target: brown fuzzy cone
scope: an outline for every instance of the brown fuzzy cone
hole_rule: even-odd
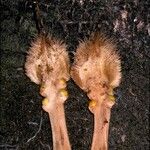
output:
[[[54,38],[50,36],[44,36],[40,35],[32,44],[30,49],[29,50],[25,65],[26,73],[29,78],[34,82],[37,84],[41,84],[42,83],[47,81],[45,80],[50,80],[54,81],[55,80],[62,79],[62,78],[68,81],[70,77],[69,72],[69,61],[68,54],[66,51],[66,45],[61,41]]]

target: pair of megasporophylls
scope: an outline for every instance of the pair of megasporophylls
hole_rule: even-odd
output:
[[[49,115],[51,125],[53,140],[53,150],[71,150],[71,145],[68,137],[65,116],[64,107],[64,103],[68,97],[68,93],[66,89],[67,82],[71,77],[79,87],[86,92],[90,100],[89,105],[89,109],[94,115],[94,126],[93,137],[92,141],[91,150],[108,150],[108,138],[110,115],[111,108],[115,102],[114,94],[113,93],[113,89],[119,86],[120,81],[121,77],[121,64],[119,56],[116,50],[116,46],[112,39],[108,38],[104,34],[100,33],[93,33],[89,38],[80,42],[77,48],[76,53],[74,57],[74,62],[71,67],[70,64],[66,44],[62,41],[55,38],[49,35],[40,34],[37,38],[33,41],[28,53],[25,65],[26,75],[35,83],[40,85],[40,94],[45,98],[42,103],[42,107]]]

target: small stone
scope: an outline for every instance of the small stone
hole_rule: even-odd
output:
[[[125,142],[126,135],[122,135],[121,138],[122,142]]]

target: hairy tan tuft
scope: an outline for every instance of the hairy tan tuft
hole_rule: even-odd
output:
[[[32,44],[28,52],[27,59],[26,58],[25,68],[27,76],[34,82],[37,84],[40,84],[46,80],[49,79],[49,80],[62,79],[62,78],[66,80],[66,82],[69,78],[69,61],[68,54],[66,50],[66,45],[61,41],[50,36],[45,36],[39,35]]]
[[[109,87],[110,86],[114,88],[118,86],[120,82],[121,76],[121,62],[119,56],[117,52],[115,43],[111,39],[107,38],[104,34],[96,33],[95,33],[90,36],[90,38],[86,40],[81,42],[78,47],[76,53],[74,63],[71,70],[71,75],[75,82],[84,90],[90,89],[89,88],[89,87],[100,83],[101,84],[105,84]]]

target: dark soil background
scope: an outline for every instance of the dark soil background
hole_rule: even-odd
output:
[[[148,0],[91,0],[43,0],[39,4],[42,13],[41,15],[47,28],[48,32],[62,39],[67,43],[71,61],[73,61],[73,55],[80,40],[90,35],[93,31],[98,30],[105,32],[109,35],[115,37],[118,43],[118,49],[120,53],[122,62],[122,72],[123,76],[121,85],[116,91],[116,103],[112,110],[109,139],[109,150],[149,150],[149,89],[149,80],[150,70],[149,66],[150,60],[150,49],[149,45],[150,27],[149,21],[150,17]],[[1,0],[0,13],[1,13],[0,22],[1,35],[0,38],[1,70],[1,79],[0,122],[0,150],[52,150],[52,138],[48,115],[41,109],[41,102],[42,98],[39,94],[39,86],[31,82],[29,78],[25,75],[24,68],[26,53],[32,40],[36,37],[37,33],[33,12],[32,1],[18,0]],[[88,109],[88,99],[83,91],[71,80],[68,83],[68,89],[70,96],[65,105],[67,124],[70,139],[73,150],[89,150],[92,141],[93,121],[93,116]]]

